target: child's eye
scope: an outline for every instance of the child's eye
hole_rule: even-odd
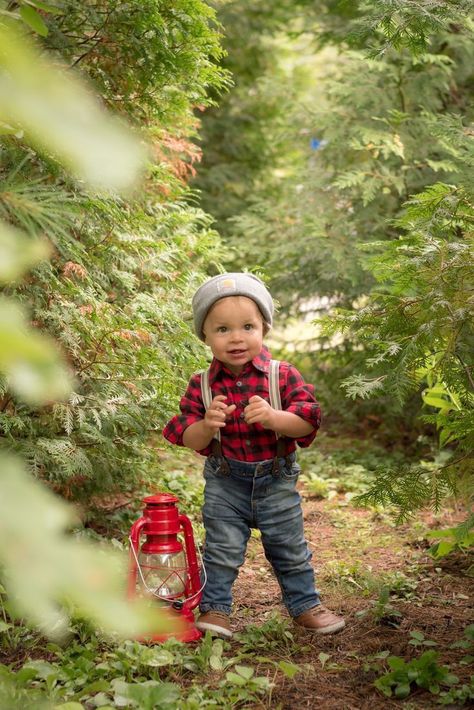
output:
[[[220,326],[217,328],[217,332],[222,333],[226,332],[227,331],[227,327],[225,326]]]
[[[249,324],[251,323],[244,325],[245,330],[247,330],[248,331],[253,329],[254,328],[253,324]]]

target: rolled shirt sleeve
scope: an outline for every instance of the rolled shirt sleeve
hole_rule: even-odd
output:
[[[313,431],[303,437],[299,437],[295,439],[298,445],[302,448],[309,447],[315,438],[321,423],[321,409],[319,404],[315,397],[314,389],[313,385],[305,382],[302,376],[294,366],[286,362],[280,363],[280,387],[282,406],[283,410],[294,413],[309,423],[314,427]]]

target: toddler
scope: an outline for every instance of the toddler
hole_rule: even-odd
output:
[[[314,633],[329,634],[342,630],[346,622],[322,605],[315,585],[310,553],[304,536],[301,500],[295,487],[300,469],[296,461],[295,446],[306,447],[312,443],[320,423],[320,411],[312,385],[306,384],[297,369],[287,362],[280,362],[277,370],[281,410],[270,404],[269,386],[270,354],[262,341],[272,325],[274,307],[271,295],[261,280],[248,273],[230,273],[212,277],[197,290],[192,303],[196,335],[211,348],[213,359],[208,372],[208,382],[211,392],[209,407],[204,405],[202,387],[203,373],[194,374],[180,403],[181,412],[168,422],[162,434],[172,443],[191,448],[206,457],[204,468],[205,484],[203,518],[206,533],[203,558],[207,577],[196,627],[224,638],[232,638],[230,618],[232,600],[232,586],[243,563],[251,528],[260,530],[265,554],[275,573],[281,589],[283,601],[296,625]]]

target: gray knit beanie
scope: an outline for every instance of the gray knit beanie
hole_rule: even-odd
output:
[[[253,300],[259,308],[266,323],[271,327],[274,308],[273,301],[269,292],[261,280],[252,274],[246,273],[228,273],[215,276],[203,284],[196,292],[192,301],[195,331],[198,337],[204,341],[205,339],[202,329],[207,314],[214,303],[220,299],[230,296],[244,296]]]

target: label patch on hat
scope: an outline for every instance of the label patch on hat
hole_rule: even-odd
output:
[[[236,283],[234,279],[227,278],[220,281],[216,284],[218,293],[219,292],[224,291],[235,291],[236,289]]]

